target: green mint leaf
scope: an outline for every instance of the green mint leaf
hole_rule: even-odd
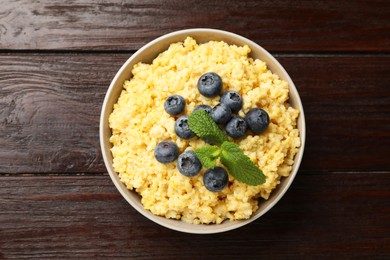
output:
[[[218,126],[207,112],[203,110],[198,110],[189,115],[188,120],[188,124],[190,129],[198,136],[205,141],[211,144],[216,144],[220,145],[224,142],[229,140],[227,137]]]
[[[259,185],[265,183],[265,176],[263,172],[244,154],[238,145],[232,142],[224,142],[221,146],[222,151],[221,152],[221,161],[228,169],[230,174],[239,181],[253,186]]]
[[[215,168],[217,159],[220,155],[221,151],[219,147],[215,146],[204,146],[194,151],[196,155],[202,164],[205,168],[211,168],[211,169]]]

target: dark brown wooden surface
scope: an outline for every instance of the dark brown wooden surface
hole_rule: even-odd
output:
[[[336,259],[390,259],[390,1],[384,1],[94,1],[88,0],[54,1],[5,0],[0,2],[0,259],[80,259],[84,258],[177,259],[305,259],[321,258]],[[307,128],[307,142],[303,162],[296,179],[283,199],[268,213],[248,226],[225,233],[213,235],[193,235],[172,231],[153,223],[135,211],[118,193],[107,174],[101,156],[98,137],[99,116],[103,98],[111,80],[123,62],[146,42],[166,33],[180,29],[198,27],[220,28],[246,36],[271,51],[287,70],[297,86],[305,109]]]
[[[390,220],[388,201],[390,181],[390,174],[375,173],[370,177],[363,173],[349,174],[329,173],[325,175],[298,175],[293,186],[279,204],[260,219],[242,228],[226,233],[211,235],[196,235],[180,233],[161,227],[145,218],[129,206],[115,189],[107,175],[81,176],[42,176],[4,177],[0,185],[1,206],[3,210],[0,216],[0,226],[9,228],[1,230],[0,247],[3,256],[19,258],[35,258],[40,259],[48,257],[80,258],[87,257],[124,257],[148,259],[216,259],[223,256],[224,259],[250,259],[273,258],[298,259],[308,257],[328,257],[334,259],[349,259],[353,257],[369,257],[374,255],[378,258],[387,256],[390,249],[390,238],[387,231]]]
[[[135,50],[154,38],[175,30],[198,27],[222,29],[241,34],[257,42],[269,50],[288,51],[294,50],[303,51],[337,51],[341,50],[356,51],[390,51],[390,26],[388,21],[390,14],[390,2],[382,0],[363,1],[359,0],[349,1],[256,1],[238,1],[230,0],[222,2],[218,0],[202,1],[189,0],[185,1],[171,0],[167,1],[153,0],[144,1],[134,0],[124,1],[120,0],[110,1],[78,0],[67,1],[57,0],[42,0],[38,1],[24,0],[3,0],[0,12],[0,49],[35,49],[110,50]]]

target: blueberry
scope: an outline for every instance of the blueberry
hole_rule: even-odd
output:
[[[177,135],[178,136],[183,139],[189,139],[195,136],[195,133],[189,128],[188,121],[188,115],[183,115],[176,120],[174,127],[174,129]]]
[[[228,92],[224,92],[221,97],[221,103],[225,104],[226,105],[231,109],[233,113],[237,112],[242,108],[243,102],[241,95],[238,92],[234,91],[226,91]]]
[[[202,169],[202,165],[198,158],[196,156],[195,152],[190,150],[184,152],[179,156],[177,164],[177,169],[178,167],[179,172],[188,177],[192,177],[197,175],[200,171]]]
[[[210,97],[214,97],[218,96],[222,88],[222,81],[221,77],[217,74],[213,72],[209,72],[204,74],[199,78],[197,85],[199,91],[203,96]]]
[[[208,169],[205,173],[203,177],[203,181],[206,188],[209,190],[213,192],[217,192],[223,190],[223,188],[227,185],[228,181],[228,175],[226,171],[223,168],[219,167],[215,167],[214,169]]]
[[[224,104],[221,103],[212,108],[210,115],[217,124],[224,124],[228,122],[230,120],[231,116],[231,109],[227,106]]]
[[[157,161],[164,164],[169,163],[175,161],[178,156],[179,150],[177,146],[174,142],[170,141],[163,141],[159,143],[158,144],[154,150],[154,154]]]
[[[258,108],[253,108],[246,114],[245,119],[247,123],[249,128],[256,134],[260,134],[266,130],[270,122],[270,119],[268,114],[265,110]]]
[[[168,97],[164,103],[164,108],[167,113],[171,115],[177,115],[183,112],[185,105],[185,101],[183,97],[179,95],[172,95]]]
[[[245,119],[239,116],[235,115],[234,115],[230,121],[229,120],[225,127],[226,133],[231,137],[235,139],[240,139],[244,137],[248,129],[247,123],[246,123]]]
[[[201,104],[203,105],[199,105],[192,111],[202,110],[206,111],[209,115],[211,112],[211,107],[207,105]]]

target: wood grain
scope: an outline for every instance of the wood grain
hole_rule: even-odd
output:
[[[267,49],[277,51],[390,51],[390,26],[388,18],[390,14],[390,2],[385,0],[365,1],[358,0],[354,1],[241,1],[228,0],[223,2],[217,1],[181,1],[177,0],[161,1],[157,0],[139,1],[124,1],[118,0],[110,1],[78,0],[65,1],[59,0],[42,0],[38,1],[22,0],[3,0],[0,9],[0,49],[15,50],[45,50],[49,49],[96,50],[136,50],[149,41],[166,33],[182,29],[203,27],[221,29],[238,33],[255,41]]]
[[[8,174],[17,173],[84,172],[105,172],[100,150],[98,132],[99,117],[103,98],[110,82],[121,65],[131,54],[123,54],[4,54],[0,56],[0,172]],[[301,171],[338,170],[342,171],[369,170],[390,170],[390,162],[387,157],[390,153],[390,56],[322,56],[278,55],[276,56],[289,72],[300,93],[305,109],[307,125],[307,143]]]
[[[292,56],[276,56],[289,73],[297,87],[303,103],[307,126],[307,141],[303,164],[303,169],[318,170],[357,170],[361,169],[372,170],[385,170],[390,169],[390,162],[385,154],[390,154],[390,56],[351,56],[347,55],[333,56]]]
[[[263,256],[272,255],[272,259],[311,259],[316,256],[334,259],[349,259],[353,257],[383,259],[390,256],[390,240],[388,236],[390,219],[390,210],[388,200],[390,193],[390,174],[373,174],[369,177],[365,174],[328,174],[298,175],[291,188],[284,197],[273,209],[256,221],[242,228],[221,234],[201,236],[181,233],[167,229],[151,222],[133,209],[118,193],[107,175],[82,176],[32,176],[0,177],[0,257],[8,259],[43,259],[52,258],[78,259],[95,257],[101,259],[126,257],[132,259],[202,259],[224,257],[224,259],[258,259]]]
[[[58,170],[67,172],[94,171],[104,171],[100,150],[98,132],[100,111],[105,92],[116,71],[125,60],[125,56],[107,55],[100,57],[92,55],[36,55],[3,55],[0,59],[0,97],[0,130],[2,134],[0,138],[1,148],[0,154],[1,172],[49,172]]]

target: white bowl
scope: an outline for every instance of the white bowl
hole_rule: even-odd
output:
[[[297,173],[303,154],[305,142],[305,123],[303,107],[297,90],[293,82],[285,70],[277,60],[264,49],[255,43],[239,35],[224,31],[212,29],[188,29],[166,34],[150,42],[141,48],[124,63],[115,76],[110,85],[105,97],[102,108],[100,122],[100,141],[103,158],[109,174],[116,187],[124,198],[139,212],[154,222],[171,229],[183,232],[201,234],[218,233],[238,228],[247,224],[257,219],[273,207],[281,198],[290,186]],[[130,191],[126,187],[120,180],[112,165],[112,155],[110,150],[112,146],[109,140],[111,133],[109,126],[108,119],[113,109],[113,106],[117,101],[123,87],[124,81],[131,77],[131,71],[134,65],[139,62],[150,63],[160,53],[168,49],[169,45],[176,42],[183,41],[187,36],[191,36],[199,43],[207,42],[211,40],[222,41],[240,46],[247,45],[251,48],[251,57],[263,60],[271,71],[276,74],[282,79],[288,82],[290,90],[289,102],[292,107],[299,109],[300,113],[298,120],[298,128],[300,132],[301,146],[295,158],[292,171],[288,177],[282,179],[280,184],[272,193],[269,199],[260,203],[259,208],[249,219],[237,221],[226,221],[221,224],[199,225],[186,223],[178,220],[169,219],[154,215],[143,207],[140,196],[134,191]]]

